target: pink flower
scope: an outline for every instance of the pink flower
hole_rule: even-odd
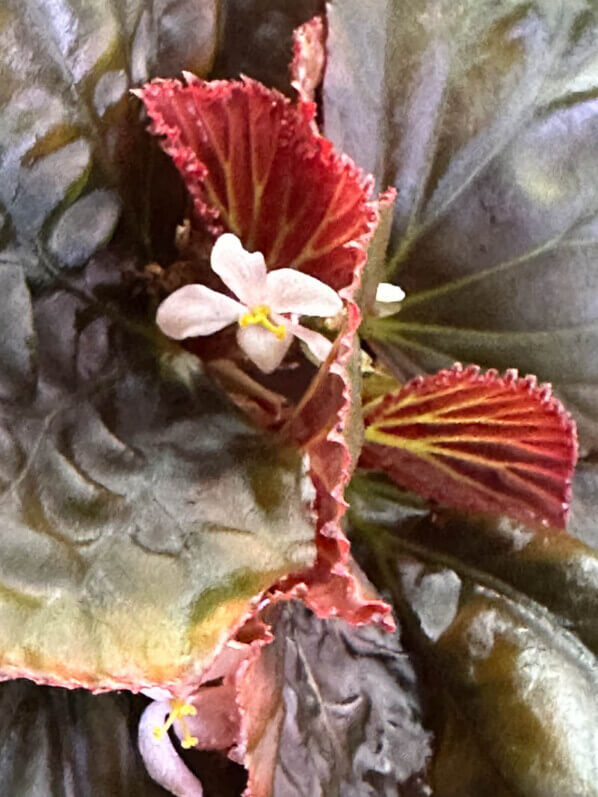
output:
[[[211,252],[211,267],[239,301],[199,284],[187,285],[174,292],[159,307],[157,317],[158,326],[167,336],[179,340],[184,338],[210,335],[234,323],[238,323],[237,338],[239,346],[256,366],[265,373],[271,373],[279,366],[295,337],[303,341],[319,361],[327,359],[331,344],[324,336],[297,323],[301,315],[325,317],[335,316],[342,308],[342,300],[332,288],[313,277],[290,268],[282,268],[268,272],[261,252],[248,253],[234,234],[226,233],[218,238]]]

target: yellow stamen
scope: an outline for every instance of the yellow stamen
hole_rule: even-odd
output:
[[[260,325],[273,333],[278,339],[282,339],[286,335],[286,330],[284,324],[276,325],[269,320],[270,308],[266,305],[259,305],[252,308],[250,313],[247,313],[240,317],[239,324],[242,328],[252,325]]]
[[[156,740],[161,740],[168,732],[175,721],[180,721],[184,735],[181,744],[183,748],[187,749],[197,745],[198,739],[190,734],[187,724],[184,718],[187,716],[194,716],[198,712],[194,706],[179,699],[173,699],[170,704],[171,711],[164,724],[153,728],[153,734]]]

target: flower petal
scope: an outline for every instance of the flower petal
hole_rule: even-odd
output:
[[[225,284],[243,303],[250,307],[265,303],[266,287],[266,267],[263,255],[259,252],[251,253],[246,251],[237,237],[230,233],[225,233],[218,238],[211,252],[211,266],[213,270],[222,280]]]
[[[163,137],[162,146],[173,159],[193,197],[196,213],[216,234],[225,230],[236,233],[248,250],[262,252],[269,269],[293,265],[339,290],[350,285],[356,268],[361,268],[365,259],[364,248],[377,222],[376,207],[369,202],[374,179],[363,175],[348,157],[335,152],[331,143],[314,131],[315,104],[308,102],[293,103],[281,94],[252,80],[207,82],[191,79],[188,85],[172,80],[156,81],[145,86],[139,93],[152,120],[151,132]]]
[[[172,338],[178,340],[189,337],[209,335],[222,329],[237,320],[239,316],[246,308],[234,300],[202,285],[192,284],[183,287],[173,293],[162,302],[157,311],[156,321],[163,333]]]
[[[280,313],[295,313],[301,315],[328,317],[336,315],[342,308],[342,301],[337,293],[327,285],[315,278],[290,268],[281,268],[267,274],[266,283],[267,287],[266,302],[273,312]]]
[[[292,342],[294,336],[287,331],[282,339],[277,338],[272,332],[259,325],[250,325],[246,327],[240,327],[237,333],[237,341],[240,347],[263,373],[272,373],[280,365]]]
[[[162,725],[170,711],[169,702],[154,702],[149,705],[142,714],[139,724],[138,735],[138,745],[142,758],[150,776],[165,789],[175,795],[187,795],[187,797],[202,797],[203,790],[200,782],[186,766],[174,747],[167,733],[158,742],[154,735],[154,727]]]
[[[332,347],[332,343],[327,338],[321,334],[298,324],[286,322],[288,329],[290,333],[304,342],[317,359],[322,362],[326,360]]]
[[[397,303],[402,302],[405,298],[405,292],[397,285],[385,282],[380,282],[377,287],[375,298],[376,302],[385,303]]]

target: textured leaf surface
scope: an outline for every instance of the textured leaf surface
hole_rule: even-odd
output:
[[[82,690],[73,691],[36,686],[28,681],[15,681],[0,686],[0,777],[4,794],[22,797],[70,797],[75,794],[79,797],[165,797],[169,794],[149,779],[135,745],[137,720],[146,701],[142,698],[121,694],[94,696]]]
[[[286,434],[308,454],[310,463],[310,472],[316,491],[316,540],[318,555],[314,568],[309,573],[296,575],[285,581],[283,589],[289,590],[296,586],[308,585],[309,590],[304,600],[319,617],[338,616],[353,624],[376,622],[388,630],[394,627],[388,605],[372,590],[362,584],[360,578],[353,571],[349,545],[343,529],[346,509],[345,491],[356,465],[363,442],[363,421],[360,404],[361,390],[361,351],[357,331],[362,317],[354,298],[361,290],[363,271],[356,266],[351,283],[343,292],[347,300],[346,319],[339,333],[330,357],[320,369],[285,429]],[[366,276],[371,265],[369,260],[364,265]]]
[[[3,354],[16,377],[4,390],[0,428],[2,479],[0,502],[0,587],[0,674],[101,688],[178,683],[196,679],[215,649],[250,610],[251,600],[280,576],[313,562],[313,531],[307,504],[311,492],[297,455],[275,450],[270,442],[240,419],[199,373],[196,358],[175,352],[160,354],[152,334],[136,320],[121,279],[122,262],[106,253],[87,267],[81,278],[46,292],[31,305],[21,273],[7,266],[0,269],[2,317],[14,321],[4,334],[12,342]]]
[[[491,370],[483,374],[475,367],[464,369],[459,366],[428,377],[417,377],[402,388],[373,401],[365,407],[366,440],[361,459],[366,466],[381,468],[400,485],[446,505],[474,511],[502,513],[524,521],[537,521],[563,528],[571,497],[571,482],[577,454],[576,430],[573,421],[546,386],[538,386],[534,378],[520,379],[515,371],[501,376]]]
[[[73,0],[67,3],[56,0],[9,0],[4,4],[0,28],[1,119],[0,210],[3,214],[1,243],[4,248],[2,259],[18,263],[38,282],[47,278],[35,255],[41,244],[48,246],[64,270],[80,265],[109,239],[124,207],[129,226],[142,244],[149,241],[150,187],[153,171],[148,165],[153,156],[145,143],[137,105],[128,90],[157,74],[175,74],[185,67],[205,74],[213,59],[216,41],[217,0],[132,0],[126,3],[108,3],[103,0]]]
[[[418,507],[387,482],[362,475],[353,483],[351,513],[353,538],[359,541],[364,567],[380,588],[386,588],[393,597],[408,646],[418,652],[425,675],[438,744],[430,774],[435,796],[475,797],[488,793],[511,797],[523,794],[538,797],[597,794],[598,726],[596,719],[598,562],[595,551],[566,535],[540,535],[516,523],[502,520],[481,522],[445,513],[430,514],[426,507]]]
[[[244,688],[246,692],[257,690],[267,698],[259,702],[260,711],[249,717],[252,748],[250,758],[250,787],[253,797],[293,797],[319,795],[330,797],[377,797],[399,795],[415,797],[428,794],[425,771],[430,751],[430,734],[422,727],[422,710],[413,666],[403,650],[398,636],[373,627],[354,628],[339,619],[319,620],[306,608],[295,602],[278,608],[274,628],[275,640],[248,671]]]
[[[340,290],[351,283],[356,267],[363,262],[363,243],[376,220],[376,211],[369,203],[372,182],[361,174],[351,161],[335,152],[328,141],[315,133],[312,124],[315,108],[311,103],[292,104],[282,95],[254,81],[232,82],[203,82],[190,77],[187,85],[174,81],[157,81],[146,86],[141,95],[152,121],[151,132],[162,137],[162,146],[176,164],[194,201],[196,214],[217,233],[226,230],[236,234],[248,251],[261,251],[269,268],[295,266]]]
[[[428,2],[410,3],[405,0],[351,0],[330,5],[329,57],[324,86],[325,133],[363,167],[376,175],[380,188],[392,183],[398,187],[393,243],[389,251],[392,272],[408,296],[397,317],[377,322],[369,331],[381,341],[380,350],[404,379],[421,370],[433,372],[458,360],[503,370],[511,366],[551,383],[576,415],[586,446],[594,445],[597,438],[598,326],[596,303],[598,272],[595,264],[598,199],[596,72],[597,9],[595,3],[575,0]]]
[[[339,614],[353,622],[366,622],[372,615],[387,623],[387,607],[373,595],[365,597],[349,569],[349,547],[340,525],[345,508],[343,493],[351,474],[362,439],[362,426],[359,411],[359,354],[357,331],[361,317],[355,301],[367,257],[366,251],[379,219],[379,202],[369,201],[372,181],[360,173],[348,158],[335,152],[328,141],[316,133],[313,103],[293,102],[250,79],[240,82],[200,81],[187,74],[187,86],[177,81],[154,81],[140,92],[153,121],[151,132],[163,136],[162,145],[177,165],[193,198],[197,215],[216,232],[226,229],[238,234],[246,248],[262,252],[269,268],[292,266],[310,273],[338,289],[346,301],[345,312],[333,349],[295,408],[282,434],[307,452],[316,492],[315,504],[318,558],[311,572],[297,574],[279,586],[283,592],[309,587],[305,598],[319,615]]]

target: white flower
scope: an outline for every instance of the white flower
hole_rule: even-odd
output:
[[[282,268],[268,272],[262,253],[248,253],[234,234],[226,233],[218,238],[211,252],[211,267],[229,289],[238,297],[238,301],[199,284],[187,285],[174,292],[158,308],[156,323],[166,335],[174,339],[210,335],[233,323],[238,323],[237,340],[242,350],[264,373],[271,373],[279,366],[295,337],[301,339],[319,360],[326,360],[332,344],[322,335],[299,324],[299,315],[326,317],[335,316],[342,309],[342,301],[334,290],[317,279],[290,268]]]

